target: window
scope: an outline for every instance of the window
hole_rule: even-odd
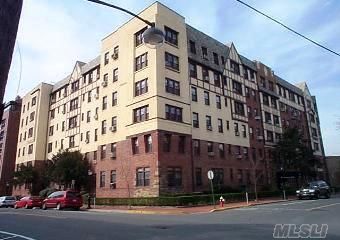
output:
[[[32,107],[36,105],[36,97],[33,97],[32,100]]]
[[[148,79],[146,78],[142,80],[135,83],[135,96],[138,96],[148,92]]]
[[[219,148],[219,154],[220,158],[225,158],[225,148],[223,143],[219,143],[218,150]]]
[[[202,184],[202,169],[200,168],[195,168],[195,172],[196,186],[201,186]]]
[[[136,171],[136,186],[149,186],[150,184],[150,169],[149,167],[146,167],[142,168],[137,168]]]
[[[90,131],[88,131],[86,132],[86,136],[85,140],[89,143],[90,139]]]
[[[119,53],[119,46],[115,46],[117,47],[114,47],[113,53],[113,57],[114,59],[118,59]]]
[[[275,98],[271,97],[271,106],[276,109],[277,109],[277,102]]]
[[[28,134],[28,138],[32,137],[33,135],[33,127],[31,127],[30,129],[29,127]]]
[[[69,147],[71,148],[75,146],[75,136],[70,136],[69,139]]]
[[[230,129],[230,123],[227,119],[226,123],[226,127],[229,132]]]
[[[245,116],[244,104],[240,102],[236,101],[234,102],[235,104],[235,113],[242,116]]]
[[[97,160],[97,151],[94,151],[93,154],[93,160]]]
[[[102,134],[106,134],[107,123],[106,120],[104,120],[102,121],[101,132]]]
[[[240,75],[240,69],[239,64],[234,61],[230,60],[230,67],[232,72],[236,74]]]
[[[220,74],[216,72],[214,72],[214,85],[218,87],[222,86],[221,85],[220,78]]]
[[[263,95],[263,104],[267,106],[269,106],[269,96],[268,95],[263,93],[262,97]]]
[[[105,171],[100,171],[100,188],[106,187],[105,186]]]
[[[182,169],[179,167],[169,167],[167,170],[167,174],[168,186],[171,187],[178,187],[182,185]]]
[[[117,104],[117,92],[113,92],[112,95],[112,106],[116,106]]]
[[[118,80],[118,68],[115,68],[113,71],[113,82],[119,81]]]
[[[145,135],[144,138],[145,148],[145,152],[148,153],[152,152],[152,137],[149,133],[148,135]]]
[[[178,46],[178,32],[165,26],[164,28],[165,32],[165,41],[174,45]]]
[[[92,99],[91,100],[92,95],[90,90],[88,93],[88,95],[87,102],[90,103]]]
[[[71,129],[77,127],[77,116],[76,116],[69,118],[69,129]]]
[[[133,119],[134,123],[136,123],[148,120],[149,118],[149,106],[147,105],[142,107],[141,107],[133,110]]]
[[[88,84],[92,83],[93,79],[93,72],[90,72],[88,76]],[[98,72],[97,74],[99,75]]]
[[[266,88],[266,82],[265,78],[261,76],[260,79],[260,86],[264,88]]]
[[[50,112],[50,118],[53,119],[55,118],[55,109],[52,109]]]
[[[207,142],[207,150],[208,154],[211,153],[213,153],[213,142]]]
[[[250,91],[248,87],[245,87],[245,94],[248,99],[250,96]]]
[[[135,154],[139,154],[139,144],[138,139],[139,138],[135,137],[131,139],[132,153]]]
[[[234,123],[234,129],[235,135],[239,135],[239,130],[238,123]]]
[[[179,71],[179,58],[176,56],[167,52],[165,52],[165,66],[169,68],[174,69],[178,71]]]
[[[52,143],[48,143],[48,153],[52,152],[52,147],[53,147]],[[24,153],[23,152],[23,154],[24,154]]]
[[[272,81],[268,81],[269,90],[274,91],[274,83]]]
[[[193,149],[194,155],[198,155],[196,156],[200,155],[200,140],[196,139],[194,140],[193,141]]]
[[[50,126],[49,129],[49,136],[53,136],[53,134],[54,126]]]
[[[204,97],[205,105],[210,105],[210,101],[209,92],[205,91],[204,92]]]
[[[33,144],[30,144],[28,148],[28,154],[32,154],[33,152]]]
[[[109,62],[109,52],[106,52],[104,56],[104,65],[107,65]]]
[[[86,118],[87,116],[86,121],[88,124],[91,120],[91,112],[89,111],[87,111],[87,115]]]
[[[102,110],[106,110],[107,108],[107,96],[104,96],[102,100]]]
[[[238,82],[233,80],[232,82],[233,92],[237,93],[238,94],[243,95],[242,86],[242,84]]]
[[[228,98],[226,96],[224,99],[225,107],[228,107]]]
[[[166,92],[171,93],[176,95],[180,95],[180,83],[177,81],[167,78],[165,80],[165,88]]]
[[[214,52],[213,51],[213,55],[214,63],[217,65],[219,65],[219,61],[218,54]]]
[[[214,176],[213,183],[217,185],[223,185],[224,183],[224,170],[221,168],[213,168],[212,170],[214,174]]]
[[[193,87],[191,87],[191,91],[192,101],[197,102],[197,88]]]
[[[110,188],[112,189],[116,189],[116,170],[111,170],[110,181]]]
[[[98,139],[98,129],[95,129],[94,140],[95,141],[99,140]]]
[[[166,119],[169,120],[178,122],[182,122],[182,108],[177,107],[166,104],[165,107],[165,111]]]
[[[243,66],[243,77],[248,80],[249,79],[248,70],[247,68]]]
[[[101,145],[100,148],[100,159],[105,159],[106,157],[106,145]]]
[[[74,82],[71,84],[71,93],[75,92],[75,91],[79,90],[79,80]]]
[[[135,45],[136,47],[142,44],[143,42],[143,35],[144,31],[148,28],[146,27],[142,29],[136,33],[135,34]]]
[[[242,135],[245,139],[247,137],[246,126],[244,125],[242,125]]]
[[[280,126],[279,116],[275,115],[273,115],[274,125],[279,126]]]
[[[189,76],[195,78],[197,78],[197,65],[195,63],[189,62]]]
[[[171,148],[171,134],[166,134],[164,135],[163,144],[163,151],[166,152],[170,152]]]
[[[117,118],[115,115],[113,118],[112,116],[111,123],[111,127],[112,127],[111,131],[114,132],[117,130]]]
[[[202,58],[206,60],[208,60],[208,52],[206,47],[205,47],[200,48],[202,49]]]
[[[319,144],[315,142],[314,143],[314,151],[320,151]]]
[[[178,148],[178,152],[181,153],[185,153],[186,139],[186,137],[184,136],[179,136]]]
[[[212,129],[211,116],[207,115],[206,116],[206,126],[207,130],[212,131]]]
[[[274,138],[273,140],[273,132],[272,131],[268,131],[267,129],[267,141],[269,142],[273,142]]]
[[[149,65],[148,64],[147,52],[135,58],[135,70],[137,71]]]
[[[203,81],[208,82],[209,82],[209,70],[205,67],[202,66],[202,73]]]
[[[194,54],[196,54],[196,46],[194,41],[190,40],[189,39],[190,52]]]
[[[223,124],[222,119],[218,119],[218,131],[219,133],[223,133]]]
[[[74,98],[76,99],[72,99],[70,102],[70,111],[72,111],[78,108],[78,98]]]
[[[217,109],[221,109],[221,97],[218,95],[216,95],[216,105]]]
[[[265,122],[271,124],[272,122],[271,114],[269,112],[265,112]]]
[[[193,112],[193,127],[195,128],[199,128],[199,114],[195,112]]]

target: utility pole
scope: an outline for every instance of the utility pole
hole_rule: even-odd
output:
[[[2,119],[4,108],[3,100],[5,91],[13,53],[16,39],[21,12],[22,8],[23,0],[1,0],[0,3],[0,120]]]

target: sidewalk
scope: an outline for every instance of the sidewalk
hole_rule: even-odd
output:
[[[231,209],[240,208],[259,205],[296,200],[296,197],[292,197],[288,200],[283,200],[279,198],[272,198],[264,199],[256,201],[250,201],[248,206],[246,202],[242,202],[228,203],[224,204],[224,208],[217,205],[214,207],[210,205],[202,206],[186,207],[180,206],[176,207],[166,206],[132,206],[129,210],[128,206],[112,206],[96,205],[96,207],[91,209],[83,209],[86,211],[92,212],[119,213],[142,214],[163,214],[170,215],[189,214],[210,213],[219,211],[223,211]]]

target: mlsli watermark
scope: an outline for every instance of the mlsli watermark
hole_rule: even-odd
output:
[[[273,235],[274,238],[326,238],[326,237],[328,230],[328,225],[326,224],[303,224],[299,225],[295,224],[276,224],[274,228]]]

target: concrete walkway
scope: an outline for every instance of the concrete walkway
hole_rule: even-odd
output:
[[[189,207],[184,207],[180,206],[176,207],[166,206],[132,206],[129,210],[128,206],[112,206],[96,205],[95,208],[87,209],[83,209],[91,212],[104,212],[108,213],[113,212],[121,213],[142,214],[176,214],[174,215],[183,214],[193,214],[208,213],[220,211],[226,211],[224,210],[239,208],[260,205],[273,203],[286,201],[297,200],[293,197],[287,200],[283,200],[279,198],[271,198],[263,199],[256,201],[251,201],[247,204],[246,202],[241,202],[227,203],[222,207],[218,205],[214,207],[210,205]]]

